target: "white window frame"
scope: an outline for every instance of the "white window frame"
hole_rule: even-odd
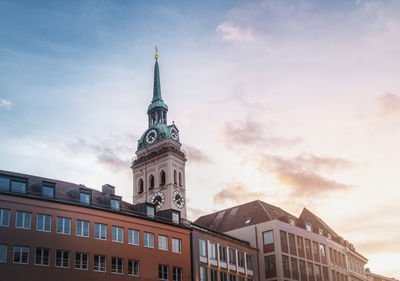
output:
[[[107,226],[106,224],[96,223],[95,222],[94,238],[100,240],[107,240]],[[98,234],[96,237],[96,228],[98,228]],[[104,237],[103,235],[104,233]]]
[[[111,273],[114,274],[122,275],[123,273],[123,258],[117,257],[112,257]],[[116,269],[116,271],[114,271],[113,264],[114,259],[115,259]],[[118,261],[121,261],[121,268],[118,267]]]
[[[199,239],[199,255],[205,257],[207,257],[208,256],[207,241],[202,239]],[[205,251],[205,255],[204,256],[203,251]]]
[[[110,201],[110,205],[113,210],[118,210],[118,212],[121,208],[120,200],[116,199],[111,199]],[[117,208],[113,206],[113,201],[118,203],[116,204],[118,205]]]
[[[8,245],[4,244],[0,244],[0,252],[3,251],[5,251],[5,256],[4,254],[5,259],[3,260],[0,259],[0,263],[7,263],[8,253]]]
[[[89,255],[88,253],[76,252],[75,255],[75,259],[74,268],[80,270],[88,270],[89,266]],[[86,254],[86,269],[83,265],[83,258]],[[77,267],[77,254],[79,257],[79,267]]]
[[[217,244],[212,242],[208,242],[209,246],[210,259],[217,260],[218,256],[217,258]]]
[[[159,250],[168,251],[168,236],[160,235],[158,235],[158,248]]]
[[[61,217],[57,217],[57,222],[56,233],[60,234],[69,235],[71,234],[71,218]],[[62,220],[62,228],[61,232],[59,231],[58,230],[59,220]],[[66,226],[66,222],[68,222],[68,226],[69,230],[68,232],[69,233],[65,232]]]
[[[312,232],[312,225],[310,223],[306,223],[306,229],[307,231]]]
[[[34,265],[41,266],[45,266],[49,267],[50,265],[50,258],[51,252],[50,254],[50,249],[46,248],[35,248]],[[44,262],[44,251],[47,251],[48,253],[48,262],[46,265]],[[37,258],[37,250],[40,250],[41,254],[40,261],[40,263],[38,263],[36,262]]]
[[[90,225],[89,221],[80,220],[76,220],[76,236],[81,237],[89,238],[89,231]],[[83,234],[85,233],[85,226],[87,226],[87,235]]]
[[[139,260],[129,259],[128,262],[128,275],[131,276],[139,277],[140,275],[140,262]],[[129,274],[129,263],[131,263],[131,264],[132,269],[131,267],[132,274]],[[135,272],[135,265],[138,265],[136,266],[137,268],[137,272]]]
[[[154,235],[153,233],[145,232],[143,234],[144,237],[143,242],[144,247],[149,248],[154,248]],[[152,245],[149,244],[150,240]],[[152,239],[149,239],[150,238]]]
[[[32,217],[32,213],[23,211],[16,211],[15,228],[22,229],[30,230],[31,228]],[[18,226],[18,214],[21,213],[22,213],[22,226]],[[26,218],[29,217],[29,227],[25,227],[25,224],[28,219]]]
[[[9,209],[0,209],[0,226],[3,227],[9,227],[10,225],[10,213],[11,213]],[[7,224],[3,224],[3,221],[6,216],[5,212],[6,214],[7,212]]]
[[[36,230],[38,231],[47,232],[51,232],[52,215],[41,214],[37,214],[36,221]],[[46,220],[49,219],[49,229],[46,229]],[[39,221],[42,220],[42,224],[43,228],[41,230],[39,227]]]
[[[81,191],[79,195],[79,199],[81,204],[90,205],[91,203],[91,194],[89,192],[85,192]],[[88,202],[81,199],[83,198],[81,196],[83,195],[88,196]]]
[[[107,257],[102,255],[94,255],[93,264],[93,271],[98,272],[106,272],[107,261]],[[104,270],[101,270],[102,258],[104,258]],[[97,259],[97,270],[96,267],[96,257]]]
[[[183,279],[183,268],[179,267],[173,267],[173,281],[182,281]]]
[[[56,250],[55,253],[55,267],[60,268],[69,268],[70,266],[70,252],[65,250]],[[67,253],[68,255],[67,262],[68,260],[68,265],[67,267],[63,266],[64,262],[64,253]],[[57,265],[57,253],[60,252],[61,252],[61,265]]]
[[[182,251],[182,240],[177,238],[172,238],[172,252],[177,253],[181,253]]]
[[[138,246],[140,245],[140,234],[139,230],[132,229],[128,229],[128,244]],[[137,239],[137,243],[135,243],[135,236]]]
[[[13,260],[12,260],[14,264],[29,264],[29,247],[21,246],[14,246],[13,251]],[[26,262],[22,262],[22,256],[23,250],[26,250],[27,248],[27,260]],[[19,252],[20,256],[20,261],[15,262],[15,256],[16,252]]]
[[[112,241],[118,243],[123,243],[124,240],[123,235],[123,227],[116,226],[112,226]],[[115,237],[114,237],[113,233],[114,235],[114,229],[115,231]],[[121,237],[119,237],[120,235],[118,234],[121,234]],[[121,240],[118,239],[121,238]]]
[[[169,272],[168,272],[169,270],[168,265],[163,264],[159,264],[159,273],[160,275],[160,270],[161,268],[161,273],[163,277],[161,279],[159,276],[159,280],[169,280]],[[167,278],[164,278],[164,275],[166,272]]]

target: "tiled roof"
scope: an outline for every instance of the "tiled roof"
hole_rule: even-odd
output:
[[[247,203],[223,210],[198,218],[194,223],[207,228],[220,232],[225,232],[243,227],[277,219],[287,221],[288,217],[297,220],[296,217],[278,207],[269,204],[259,200],[255,200]]]
[[[308,222],[312,224],[314,232],[318,233],[319,229],[323,229],[324,235],[327,235],[327,233],[331,234],[333,239],[340,239],[340,236],[321,219],[306,208],[304,208],[299,218],[306,222]]]

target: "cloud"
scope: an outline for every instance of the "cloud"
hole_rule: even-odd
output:
[[[11,109],[13,105],[13,102],[10,101],[2,98],[0,100],[0,107],[3,108],[7,109]]]
[[[193,146],[184,144],[186,145],[183,145],[183,149],[186,153],[187,157],[191,164],[192,163],[212,163],[212,161],[209,157],[209,156],[204,153],[204,152]]]
[[[253,200],[259,199],[263,197],[265,193],[259,192],[251,192],[248,188],[241,184],[229,184],[220,191],[214,195],[213,200],[214,205],[224,205],[228,206],[235,205]]]
[[[130,162],[128,159],[124,160],[122,159],[118,156],[111,150],[107,148],[105,148],[102,153],[97,155],[97,158],[98,162],[116,171],[123,170],[127,170],[130,166]]]
[[[274,136],[267,136],[264,129],[263,124],[249,120],[244,121],[227,121],[222,123],[220,133],[226,144],[229,147],[240,145],[250,146],[249,145],[264,147],[262,148],[274,146],[272,147],[280,146],[293,145],[302,141],[299,137],[290,139]]]
[[[244,28],[235,25],[229,22],[224,22],[217,26],[216,31],[221,34],[224,41],[252,41],[254,38],[253,31],[250,27]]]
[[[397,122],[400,117],[400,96],[395,94],[390,93],[388,92],[378,97],[378,101],[379,103],[382,116],[390,118],[393,118],[397,120]]]

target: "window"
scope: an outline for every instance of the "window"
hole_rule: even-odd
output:
[[[122,227],[112,226],[112,241],[115,242],[123,243],[123,229]]]
[[[138,193],[143,193],[144,191],[144,187],[143,180],[141,179],[139,179],[138,186],[139,186]]]
[[[325,245],[321,244],[319,244],[320,253],[321,257],[326,257],[326,254]]]
[[[181,253],[181,239],[172,238],[172,252],[179,253]]]
[[[71,219],[70,218],[58,217],[57,218],[57,233],[66,234],[70,234]]]
[[[115,210],[120,210],[120,201],[117,199],[111,199],[111,208]]]
[[[241,267],[245,267],[245,264],[244,253],[240,251],[238,251],[238,266]]]
[[[318,250],[319,250],[318,247],[318,243],[313,241],[312,243],[313,249],[313,251],[314,257],[319,255]]]
[[[153,248],[154,248],[154,234],[150,233],[144,232],[144,239],[143,241],[144,247]]]
[[[154,218],[155,214],[155,207],[153,206],[147,206],[146,209],[146,213],[148,217]]]
[[[229,263],[232,265],[236,265],[236,250],[231,248],[229,248]]]
[[[94,237],[95,239],[106,240],[107,238],[107,225],[98,223],[95,223],[95,232]]]
[[[213,269],[210,269],[210,281],[218,281],[218,271]]]
[[[76,223],[76,236],[87,237],[89,237],[89,222],[87,221],[77,220]]]
[[[291,270],[292,268],[293,279],[297,279],[299,278],[294,278],[295,273],[297,276],[298,270],[298,260],[295,258],[291,257]],[[327,279],[326,281],[328,281]]]
[[[75,256],[75,269],[88,270],[88,254],[86,253],[76,253]]]
[[[319,234],[322,235],[325,233],[323,231],[320,227],[319,229]]]
[[[223,246],[220,245],[219,247],[220,261],[226,262],[227,260],[226,248],[227,247]]]
[[[210,258],[213,259],[217,259],[217,253],[216,244],[214,243],[209,243]]]
[[[238,276],[238,281],[245,281],[245,278],[241,276]]]
[[[60,250],[56,250],[56,261],[55,265],[56,267],[67,268],[69,267],[69,253],[68,251]]]
[[[165,185],[166,181],[166,175],[163,169],[160,174],[160,185]]]
[[[16,246],[14,247],[13,258],[13,263],[26,264],[28,264],[29,258],[29,248],[27,247]]]
[[[207,244],[205,240],[200,239],[199,242],[199,252],[200,256],[202,256],[207,257],[207,246],[206,246]]]
[[[300,259],[299,259],[300,275],[305,277],[306,275],[306,265],[305,261],[304,261]],[[329,279],[325,280],[327,281]]]
[[[50,198],[54,198],[54,188],[53,186],[43,185],[42,190],[42,196]]]
[[[180,171],[179,173],[179,186],[183,187],[182,186],[182,175]]]
[[[85,204],[90,204],[90,194],[86,192],[80,192],[80,203]]]
[[[276,263],[274,254],[269,256],[265,256],[264,258],[265,264],[265,278],[269,278],[278,276],[277,275],[276,270]]]
[[[282,231],[280,231],[280,235],[281,245],[287,247],[287,237],[286,232]]]
[[[177,173],[175,169],[173,173],[174,180],[174,184],[177,184]]]
[[[283,267],[284,277],[289,278],[291,277],[290,270],[289,257],[284,255],[283,254],[282,259]]]
[[[305,239],[305,246],[306,252],[311,253],[311,241],[307,239]]]
[[[6,245],[0,244],[0,262],[2,263],[6,263],[7,261],[7,252],[8,246]]]
[[[315,271],[315,273],[317,280],[320,279],[321,279],[321,269],[320,265],[314,265]]]
[[[49,266],[49,264],[50,250],[48,249],[40,248],[36,248],[35,251],[35,260],[34,264],[37,265],[45,266]]]
[[[111,272],[115,274],[123,274],[123,259],[118,257],[112,257],[112,268]]]
[[[328,281],[329,279],[328,268],[326,267],[322,267],[323,274],[324,280]]]
[[[149,189],[154,189],[155,186],[154,177],[155,176],[151,175],[149,177],[149,185],[150,183]]]
[[[270,244],[274,243],[273,232],[271,229],[270,231],[264,232],[263,235],[263,241],[264,245]]]
[[[229,281],[236,281],[236,276],[232,274],[229,274]]]
[[[313,265],[312,263],[307,263],[307,266],[308,276],[314,276]]]
[[[4,209],[0,209],[0,226],[7,227],[9,227],[10,217],[10,210]]]
[[[2,176],[0,176],[0,190],[7,191],[11,190],[10,189],[10,179]]]
[[[39,231],[50,232],[51,230],[51,216],[49,215],[39,214],[37,215],[36,226],[36,230]]]
[[[308,223],[306,223],[306,229],[307,231],[312,232],[312,225]]]
[[[290,222],[288,223],[294,226],[296,225],[296,223],[294,219],[290,218],[288,221]]]
[[[12,180],[11,183],[11,191],[13,192],[26,193],[26,182],[24,182]]]
[[[250,255],[246,254],[246,259],[247,269],[251,270],[253,269],[252,264],[252,257]]]
[[[208,281],[208,271],[206,267],[200,266],[199,277],[200,277],[200,281]]]
[[[137,230],[128,229],[128,244],[135,245],[139,245],[139,231]]]
[[[168,238],[167,236],[159,235],[158,236],[158,247],[160,250],[164,250],[167,251],[168,249]]]
[[[297,236],[297,244],[298,250],[304,251],[303,250],[303,239],[304,238]]]
[[[94,271],[105,272],[106,270],[106,257],[104,256],[98,255],[94,255]]]
[[[288,236],[289,243],[289,247],[292,249],[296,249],[295,240],[295,236],[293,234],[289,233]]]
[[[175,212],[172,212],[172,222],[178,224],[179,224],[180,220],[180,218],[179,213]]]
[[[159,265],[159,279],[162,280],[168,280],[168,265]]]
[[[182,281],[182,268],[177,267],[173,267],[173,281]]]
[[[139,266],[140,264],[138,260],[128,260],[128,275],[134,276],[138,277],[139,275]]]
[[[227,273],[226,272],[222,272],[221,270],[220,275],[220,281],[227,281]]]
[[[25,229],[31,229],[31,213],[19,211],[17,211],[16,214],[16,228]]]

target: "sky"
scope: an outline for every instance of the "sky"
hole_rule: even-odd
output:
[[[398,262],[400,258],[400,149],[400,1],[365,0],[331,1],[302,0],[224,1],[1,1],[0,8],[0,169],[73,182],[97,189],[106,183],[116,185],[116,192],[132,203],[132,177],[130,165],[137,148],[137,140],[147,128],[147,109],[152,97],[154,58],[154,45],[158,45],[162,95],[169,107],[168,118],[180,129],[180,138],[187,156],[186,171],[187,203],[190,220],[218,210],[257,199],[273,204],[297,216],[305,206],[321,218],[338,233],[354,244],[357,250],[369,259],[368,267],[375,273],[400,278]]]

